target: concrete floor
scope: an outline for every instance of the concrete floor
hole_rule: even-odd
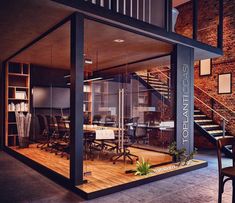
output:
[[[71,203],[75,202],[104,203],[139,203],[137,202],[146,203],[205,203],[210,202],[217,203],[217,190],[218,186],[217,179],[217,160],[215,154],[212,152],[201,152],[196,157],[208,161],[209,167],[205,168],[180,175],[127,190],[117,193],[99,198],[89,201],[85,201],[76,195],[36,172],[22,163],[16,160],[12,157],[1,151],[0,152],[0,203],[16,203],[20,202],[27,203],[62,203],[67,202]],[[231,203],[231,182],[226,182],[225,192],[223,196],[223,203]],[[231,163],[229,159],[224,159],[226,165]]]

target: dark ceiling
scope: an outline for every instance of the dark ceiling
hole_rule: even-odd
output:
[[[85,64],[85,68],[90,71],[97,71],[124,64],[124,65],[133,62],[171,53],[172,49],[172,44],[167,43],[120,29],[93,21],[89,20],[85,20],[85,26],[84,55],[86,59],[92,60],[93,64],[89,65]],[[20,54],[13,59],[15,61],[21,61],[42,66],[57,68],[68,69],[70,68],[70,23],[68,22],[41,40],[36,43],[25,51]],[[125,41],[122,43],[117,43],[113,41],[116,39],[120,39]],[[148,64],[143,62],[144,69]],[[141,68],[140,63],[137,67]],[[134,64],[133,68],[137,68]]]
[[[43,33],[56,24],[69,15],[74,12],[74,9],[59,4],[49,0],[0,0],[0,34],[0,61],[3,61],[21,48]]]

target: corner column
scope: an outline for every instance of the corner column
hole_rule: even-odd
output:
[[[175,45],[172,56],[172,67],[173,69],[172,74],[173,82],[176,88],[175,99],[176,108],[175,113],[176,121],[175,126],[176,124],[176,140],[178,149],[185,147],[188,153],[192,152],[194,149],[194,49],[192,48],[181,45],[177,44],[179,45]]]
[[[83,183],[83,93],[84,71],[84,55],[83,57],[84,51],[84,16],[79,13],[75,13],[71,20],[71,62],[71,75],[70,103],[70,134],[71,132],[70,145],[71,150],[70,153],[70,179],[73,185],[78,185]]]
[[[0,150],[2,150],[4,145],[4,134],[5,136],[4,130],[5,122],[4,124],[5,118],[4,120],[5,115],[4,117],[5,110],[4,106],[5,102],[5,96],[4,94],[5,90],[4,86],[5,88],[4,74],[5,70],[4,72],[4,65],[0,60],[0,94],[1,98],[0,105]]]

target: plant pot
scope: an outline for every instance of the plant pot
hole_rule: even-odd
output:
[[[29,138],[27,137],[20,137],[19,135],[19,147],[21,148],[25,148],[29,147]]]
[[[172,158],[173,163],[175,163],[180,162],[180,158],[177,156],[173,155]]]

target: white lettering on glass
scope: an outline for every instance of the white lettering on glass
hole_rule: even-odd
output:
[[[182,92],[183,98],[182,96],[183,110],[183,121],[182,138],[182,144],[185,145],[188,141],[189,143],[189,82],[190,84],[189,77],[189,66],[187,64],[183,64],[182,68],[183,70],[182,88]]]

